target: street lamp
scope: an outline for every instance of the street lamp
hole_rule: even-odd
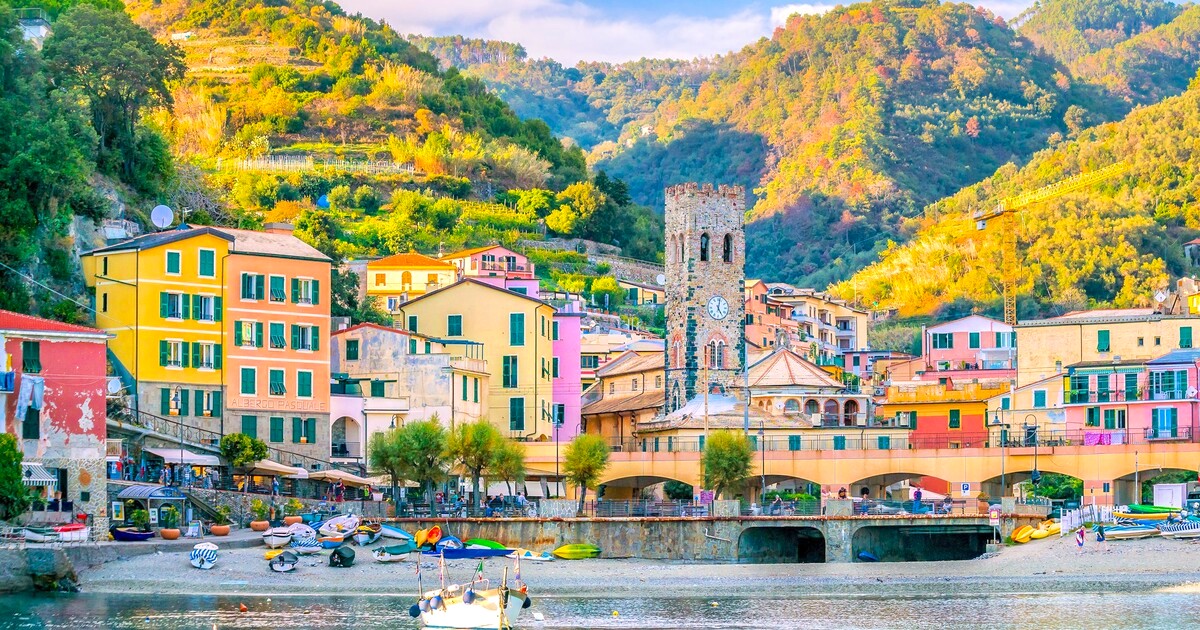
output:
[[[764,421],[760,420],[759,441],[759,446],[762,454],[761,457],[761,492],[760,501],[765,502],[766,487],[765,474],[765,452],[766,448],[765,437],[765,425]]]
[[[1035,492],[1040,481],[1041,475],[1038,469],[1038,445],[1039,441],[1037,421],[1037,417],[1033,414],[1027,414],[1023,422],[1027,438],[1031,433],[1033,438],[1035,453],[1033,470],[1031,474],[1031,479]],[[1032,424],[1029,422],[1032,418]]]

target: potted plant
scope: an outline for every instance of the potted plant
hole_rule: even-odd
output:
[[[131,512],[129,519],[130,523],[141,531],[149,531],[149,514],[147,510],[142,509],[138,509]]]
[[[215,536],[227,536],[230,532],[230,523],[231,509],[226,505],[221,505],[216,508],[217,515],[214,523],[210,528],[210,533]]]
[[[251,503],[250,509],[254,519],[250,523],[250,528],[254,531],[260,532],[265,531],[269,528],[270,524],[268,519],[269,513],[269,509],[266,503],[260,499],[254,499]]]
[[[982,491],[977,494],[978,514],[988,514],[990,507],[989,503],[990,495]]]
[[[284,504],[284,513],[285,515],[283,520],[284,524],[289,526],[295,524],[303,522],[303,518],[300,514],[304,507],[302,503],[297,498],[291,498]]]
[[[180,512],[173,506],[167,506],[161,510],[160,517],[160,525],[159,536],[166,540],[177,540],[180,536],[182,532],[178,529],[180,518]]]

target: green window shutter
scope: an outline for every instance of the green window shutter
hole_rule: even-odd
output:
[[[186,342],[181,342],[181,367],[185,368],[190,367],[191,349],[194,344],[184,341]]]
[[[461,400],[465,402],[468,400],[468,393],[467,389],[468,381],[468,377],[465,375],[461,375]]]
[[[479,379],[474,377],[473,382],[473,402],[478,403],[479,401]]]
[[[223,302],[222,297],[218,296],[213,298],[213,304],[214,302],[213,311],[214,321],[218,322],[222,321],[222,314]]]
[[[194,407],[196,416],[202,416],[204,411],[204,391],[199,389],[194,391]]]
[[[255,334],[255,347],[262,348],[264,339],[263,330],[263,322],[255,322],[254,326]]]
[[[217,370],[222,369],[223,361],[222,352],[223,354],[223,349],[222,344],[214,344],[213,349],[213,368]]]
[[[417,343],[415,338],[410,337],[409,342],[409,354],[417,354]]]
[[[313,326],[311,329],[311,350],[315,352],[319,351],[320,343],[320,328],[317,326]],[[428,352],[428,341],[427,343],[427,354]]]
[[[524,346],[525,322],[525,318],[524,313],[512,313],[510,316],[510,346]]]
[[[234,322],[234,336],[235,346],[241,347],[243,343],[243,323],[239,320]]]
[[[201,344],[198,342],[191,342],[191,352],[192,358],[191,365],[198,368],[201,367]]]
[[[159,346],[160,354],[160,366],[166,366],[168,362],[169,354],[169,343],[165,340],[160,340]]]
[[[418,317],[415,315],[409,315],[407,319],[408,323],[408,330],[411,332],[418,332],[417,325],[418,327]]]
[[[833,437],[833,444],[834,450],[846,450],[846,437],[839,435]]]
[[[318,306],[320,298],[320,284],[318,280],[311,280],[311,303]]]
[[[1046,392],[1043,390],[1038,390],[1033,392],[1033,406],[1036,408],[1044,408],[1046,405]]]
[[[305,420],[305,436],[309,444],[316,444],[316,418],[309,418]]]
[[[292,443],[300,443],[303,432],[303,426],[302,419],[295,416],[292,420]]]
[[[556,321],[552,321],[552,340],[560,340],[560,322]]]
[[[1011,407],[1011,400],[1009,397],[1001,398],[1001,410],[1009,410]]]
[[[449,315],[447,319],[447,335],[452,337],[461,336],[462,334],[462,315]]]
[[[1170,408],[1170,437],[1178,437],[1178,408]]]
[[[1110,430],[1115,428],[1115,409],[1105,409],[1103,412],[1104,424],[1104,428]]]
[[[1110,352],[1110,335],[1108,330],[1099,330],[1097,334],[1097,352]]]
[[[370,389],[372,397],[380,398],[385,396],[386,386],[384,382],[376,380],[372,380]]]
[[[219,417],[222,407],[222,394],[219,390],[212,393],[212,417]]]
[[[359,340],[347,340],[346,345],[346,356],[347,360],[359,360]]]
[[[1192,348],[1192,327],[1180,327],[1180,337],[1179,348]]]
[[[180,408],[179,412],[180,416],[186,416],[190,415],[189,410],[189,398],[188,391],[180,389],[180,402],[179,404]]]
[[[170,412],[170,396],[171,396],[169,388],[160,388],[161,398],[161,416],[169,416]]]
[[[241,432],[251,438],[257,438],[257,416],[244,416],[241,417]]]
[[[559,378],[559,365],[560,365],[558,356],[552,359],[552,374],[553,378]]]
[[[879,450],[890,450],[890,436],[880,435],[882,436],[877,436],[877,446]]]
[[[201,250],[199,254],[199,273],[201,276],[210,277],[215,275],[215,252],[205,250]]]
[[[519,397],[510,398],[509,411],[510,431],[524,431],[524,399]]]
[[[284,441],[284,417],[271,417],[269,421],[270,423],[270,441],[276,443],[280,443]]]
[[[299,303],[300,299],[300,282],[298,278],[292,278],[291,283],[291,299],[293,303]]]
[[[788,441],[789,451],[797,451],[801,450],[802,440],[802,436],[796,435],[788,436]]]
[[[265,295],[265,276],[260,274],[255,276],[255,299],[263,299]]]
[[[245,395],[256,395],[256,371],[252,368],[242,367],[240,374],[240,392]]]
[[[961,418],[959,410],[949,410],[949,428],[961,428]]]
[[[168,317],[169,311],[169,294],[166,292],[160,292],[160,317],[164,319]]]
[[[297,374],[297,395],[301,397],[312,397],[312,372],[298,371]]]
[[[969,348],[974,349],[980,348],[981,343],[980,336],[980,332],[969,332]]]
[[[300,345],[300,329],[299,325],[293,324],[291,326],[291,349],[299,349]]]

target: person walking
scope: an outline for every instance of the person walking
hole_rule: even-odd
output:
[[[912,495],[913,501],[913,513],[919,514],[922,511],[921,506],[922,494],[922,490],[920,487],[916,487]]]
[[[1080,553],[1083,553],[1086,538],[1085,529],[1082,525],[1077,531],[1076,536],[1076,544],[1078,548]]]
[[[1102,523],[1097,525],[1096,534],[1096,541],[1101,547],[1102,551],[1107,552],[1108,548],[1104,525]]]

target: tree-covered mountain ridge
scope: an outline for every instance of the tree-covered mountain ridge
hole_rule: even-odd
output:
[[[1200,232],[1200,84],[1199,80],[1187,93],[1136,110],[1123,120],[1088,129],[1077,138],[1040,151],[1023,167],[1008,165],[989,178],[929,207],[906,227],[913,236],[906,245],[891,245],[878,262],[831,288],[837,294],[880,309],[898,309],[901,315],[952,315],[979,309],[996,314],[1000,311],[1001,235],[993,229],[977,230],[972,212],[995,206],[1001,199],[1120,161],[1130,168],[1125,175],[1020,211],[1016,222],[1019,247],[1019,314],[1024,318],[1039,314],[1054,314],[1090,306],[1132,307],[1149,305],[1155,290],[1169,287],[1171,278],[1194,271],[1184,257],[1182,244]]]

